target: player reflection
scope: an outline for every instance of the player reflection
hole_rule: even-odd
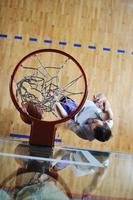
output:
[[[74,176],[79,177],[85,177],[85,181],[87,186],[82,190],[82,199],[88,198],[89,196],[89,194],[94,194],[97,189],[99,188],[103,181],[105,176],[106,176],[107,169],[109,165],[109,161],[110,153],[108,152],[88,151],[103,165],[103,167],[87,166],[78,165],[74,164],[62,163],[58,160],[74,161],[79,162],[85,162],[84,155],[82,154],[82,150],[80,151],[66,151],[60,150],[56,152],[55,157],[58,161],[59,162],[53,163],[53,164],[51,169],[57,172],[69,166],[69,169],[70,167],[72,171]],[[91,179],[91,183],[90,180],[87,184],[87,178],[89,174],[94,178]]]

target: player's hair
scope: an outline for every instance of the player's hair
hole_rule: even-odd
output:
[[[108,141],[110,138],[111,136],[112,138],[112,134],[111,130],[107,124],[106,124],[102,126],[97,126],[94,130],[94,135],[95,139],[96,139],[102,142]]]

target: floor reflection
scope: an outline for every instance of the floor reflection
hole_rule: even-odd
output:
[[[59,175],[56,170],[52,167],[52,163],[49,161],[45,161],[30,159],[15,158],[16,161],[19,165],[18,169],[14,171],[14,172],[4,179],[5,180],[1,183],[0,198],[4,200],[13,199],[19,200],[20,199],[47,199],[51,200],[58,199],[62,199],[66,200],[72,198],[72,196],[69,188],[65,183],[65,182]],[[15,153],[20,155],[21,154],[25,155],[25,154],[33,157],[33,156],[37,157],[38,156],[47,158],[51,158],[53,153],[53,149],[51,148],[44,151],[44,148],[39,148],[39,151],[38,150],[35,146],[28,146],[24,144],[21,144],[16,147],[15,152]],[[14,183],[15,180],[15,185]]]
[[[22,155],[27,157],[13,157],[18,166],[9,176],[5,177],[1,184],[0,197],[3,200],[7,199],[13,200],[28,199],[39,199],[60,200],[75,199],[75,195],[71,190],[71,186],[67,182],[65,176],[61,176],[61,171],[68,168],[70,172],[71,170],[73,181],[76,176],[79,182],[81,177],[85,177],[89,174],[93,174],[93,178],[91,182],[85,184],[85,187],[82,186],[82,192],[78,198],[79,199],[89,199],[89,194],[95,193],[95,191],[102,181],[106,172],[109,162],[110,153],[106,152],[101,152],[85,150],[80,150],[65,148],[48,148],[32,146],[28,145],[24,143],[21,143],[16,146],[15,151],[15,155]],[[45,158],[45,160],[41,159],[41,158]],[[35,158],[40,158],[40,159]]]

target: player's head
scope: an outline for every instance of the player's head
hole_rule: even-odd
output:
[[[104,142],[108,140],[109,140],[112,135],[111,129],[110,129],[108,125],[101,120],[97,119],[89,119],[88,121],[90,129],[93,131],[94,137],[96,139],[102,142]]]
[[[104,125],[100,125],[96,126],[94,130],[92,131],[94,131],[94,135],[95,139],[96,139],[102,142],[108,141],[112,135],[111,129],[109,128],[107,124],[102,124]]]

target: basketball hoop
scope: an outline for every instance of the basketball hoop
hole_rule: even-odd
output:
[[[16,108],[20,112],[22,119],[27,119],[27,123],[31,124],[30,144],[35,145],[43,145],[52,147],[54,144],[55,132],[57,125],[66,121],[72,118],[83,106],[87,96],[87,82],[85,74],[81,66],[77,61],[77,60],[70,55],[62,51],[54,49],[42,49],[33,52],[25,56],[16,66],[11,76],[10,85],[10,92],[11,98]],[[76,102],[78,106],[76,110],[66,117],[62,118],[58,115],[55,104],[62,98],[66,96],[72,98]],[[41,113],[41,118],[39,118],[29,112],[25,112],[25,105],[30,102],[32,105],[32,110],[38,108]],[[70,72],[74,71],[74,73]]]

